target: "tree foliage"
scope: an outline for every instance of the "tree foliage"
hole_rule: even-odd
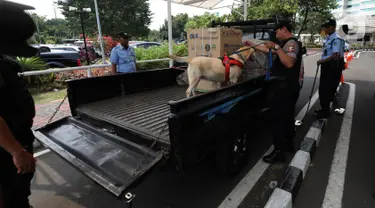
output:
[[[330,17],[330,11],[335,8],[336,8],[337,4],[336,0],[270,0],[251,0],[248,9],[248,20],[265,19],[272,18],[276,17],[280,19],[293,21],[294,25],[298,32],[307,30],[312,31],[312,29],[320,26],[318,19],[321,20]],[[234,9],[231,14],[233,20],[243,20],[243,17],[239,13],[243,14],[243,7],[241,7]]]
[[[203,13],[205,14],[199,16],[195,16],[191,17],[185,26],[185,31],[187,31],[189,29],[201,28],[210,27],[211,22],[214,21],[221,22],[225,21],[226,16],[223,16],[219,17],[214,14],[207,12]]]
[[[147,36],[149,32],[148,26],[151,24],[151,13],[148,1],[146,0],[134,0],[130,1],[118,0],[102,0],[97,2],[98,4],[100,19],[103,35],[112,35],[117,32],[124,31],[136,37]],[[77,21],[80,17],[78,13],[74,11],[69,11],[69,5],[80,9],[85,8],[91,8],[91,13],[82,13],[84,24],[88,34],[95,35],[97,30],[94,1],[90,0],[75,0],[65,1],[59,0],[58,3],[62,8],[62,13],[66,18],[69,23],[69,26],[77,31],[81,31],[80,21]]]
[[[184,31],[185,26],[189,19],[189,17],[187,13],[182,13],[175,16],[172,16],[172,37],[175,38],[179,38]],[[163,39],[167,39],[168,37],[168,21],[169,20],[165,19],[164,24],[159,28],[160,35]]]

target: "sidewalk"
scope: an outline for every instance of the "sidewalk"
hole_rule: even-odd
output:
[[[54,101],[53,101],[46,104],[38,105],[35,106],[36,110],[36,115],[34,119],[34,122],[33,129],[44,126],[55,111],[55,110],[58,106],[62,100],[62,99]],[[70,112],[68,100],[67,98],[64,103],[61,107],[58,112],[55,116],[53,120],[54,121],[63,117],[71,115],[70,114]]]

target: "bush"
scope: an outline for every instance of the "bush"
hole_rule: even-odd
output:
[[[151,47],[146,49],[142,48],[137,48],[135,49],[136,57],[137,61],[144,60],[160,59],[167,58],[167,57],[169,53],[169,49],[168,44],[163,44],[162,46],[156,47]],[[168,68],[169,66],[169,61],[161,61],[157,62],[139,63],[137,65],[137,69],[140,70],[157,69],[164,68]],[[179,44],[181,45],[173,45],[173,54],[179,56],[188,56],[188,52],[187,45],[183,44]]]

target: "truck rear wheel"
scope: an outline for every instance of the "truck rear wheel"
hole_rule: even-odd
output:
[[[250,154],[250,150],[249,146],[250,140],[250,135],[246,128],[233,128],[228,130],[226,136],[221,138],[216,154],[216,166],[218,170],[222,173],[226,175],[234,175],[241,171],[242,169],[248,162]]]

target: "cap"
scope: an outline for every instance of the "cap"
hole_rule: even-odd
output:
[[[131,36],[124,32],[119,32],[117,35],[117,37],[126,38],[131,38]]]
[[[0,0],[0,28],[3,30],[0,34],[0,54],[6,55],[19,56],[33,56],[37,54],[37,49],[28,45],[27,41],[36,31],[36,26],[31,16],[24,12],[24,10],[34,9],[33,7],[3,0]],[[9,38],[11,38],[13,44],[10,44]]]
[[[3,7],[7,7],[7,9],[24,10],[34,10],[35,8],[31,6],[17,3],[8,1],[6,0],[0,0],[0,8]]]
[[[275,30],[279,29],[283,27],[286,27],[290,32],[293,31],[293,26],[290,21],[285,21],[286,20],[282,21],[278,21],[280,22],[276,24],[275,29]]]
[[[325,23],[320,26],[322,27],[326,27],[324,28],[331,26],[337,27],[336,26],[336,21],[333,19],[328,19]]]

